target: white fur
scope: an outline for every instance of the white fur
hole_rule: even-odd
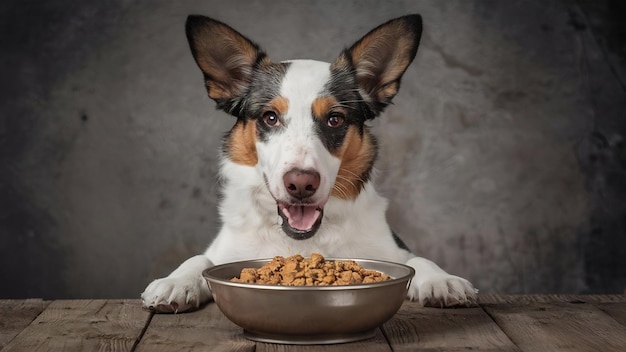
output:
[[[448,274],[432,262],[416,256],[396,245],[385,218],[387,200],[377,194],[371,182],[366,183],[355,200],[345,200],[329,196],[341,161],[329,153],[313,131],[311,104],[322,89],[329,76],[329,64],[312,61],[293,61],[284,79],[281,94],[289,100],[289,108],[283,119],[283,132],[275,135],[267,143],[257,142],[258,164],[254,167],[239,165],[225,158],[221,162],[220,174],[224,184],[223,195],[219,210],[224,226],[203,256],[195,256],[186,261],[168,277],[156,280],[147,287],[142,296],[144,306],[165,312],[180,312],[195,308],[210,299],[210,291],[201,276],[201,271],[210,266],[233,261],[272,257],[278,255],[287,256],[299,253],[305,255],[315,252],[331,257],[377,259],[405,263],[417,270],[409,289],[408,297],[425,305],[440,306],[466,305],[476,303],[476,292],[467,280]],[[284,173],[294,167],[317,170],[321,176],[321,183],[316,195],[316,201],[324,206],[324,218],[316,234],[308,240],[295,240],[285,235],[279,224],[275,200],[287,198],[282,179]],[[267,177],[267,187],[263,175]]]
[[[256,147],[259,157],[259,167],[268,180],[271,194],[278,200],[287,202],[289,197],[283,184],[283,175],[288,171],[294,168],[309,170],[317,170],[321,176],[321,184],[312,199],[312,203],[322,206],[327,202],[340,164],[340,160],[330,155],[314,132],[314,122],[311,110],[312,103],[319,95],[330,76],[329,63],[310,60],[295,60],[290,62],[290,67],[283,80],[283,84],[281,88],[281,96],[287,98],[289,105],[288,112],[282,117],[285,125],[282,132],[278,134],[267,143],[257,143]]]

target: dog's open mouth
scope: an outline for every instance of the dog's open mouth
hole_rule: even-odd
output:
[[[318,229],[321,223],[323,215],[323,209],[316,205],[291,205],[279,202],[278,203],[278,213],[282,220],[282,229],[289,237],[300,240],[308,239],[314,235]]]

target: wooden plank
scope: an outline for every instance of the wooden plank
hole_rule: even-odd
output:
[[[392,351],[385,337],[380,329],[378,329],[375,337],[366,340],[349,343],[324,345],[289,345],[275,344],[257,343],[257,352],[315,352],[319,351],[326,352],[351,352],[355,351],[364,352],[390,352]]]
[[[481,300],[481,305],[514,343],[523,351],[626,351],[626,328],[591,304],[587,303],[584,296],[560,296],[501,296],[496,298],[497,303],[486,303],[486,299]]]
[[[626,295],[618,295],[612,294],[614,295],[581,295],[567,296],[573,299],[570,300],[576,300],[583,301],[589,303],[600,303],[619,302],[626,303]]]
[[[626,302],[626,295],[578,295],[556,294],[526,295],[481,294],[478,296],[479,300],[479,304],[491,304],[498,303],[502,304],[507,303],[518,304],[544,302],[567,302],[576,304],[577,303],[597,303],[620,302]]]
[[[393,319],[383,325],[383,330],[389,341],[393,351],[413,351],[417,350],[438,351],[465,351],[469,350],[482,351],[520,351],[515,345],[481,308],[461,308],[455,309],[423,308],[416,303],[407,301]]]
[[[8,344],[1,352],[62,351],[70,352],[77,351],[130,351],[137,338],[140,334],[150,313],[142,310],[139,300],[65,300],[61,301],[53,301],[37,318]]]
[[[210,303],[197,311],[179,314],[155,314],[144,334],[135,351],[140,352],[179,351],[232,351],[251,352],[255,351],[255,343],[244,338],[241,329],[228,320],[219,309],[216,304]]]
[[[613,302],[611,303],[595,303],[594,305],[611,317],[624,326],[626,326],[626,302]]]
[[[41,299],[28,299],[24,300],[0,300],[0,351],[16,336],[25,328],[49,305],[50,301],[44,301]]]

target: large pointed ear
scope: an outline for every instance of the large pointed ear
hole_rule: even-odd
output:
[[[332,66],[336,69],[353,69],[355,73],[361,95],[373,108],[376,115],[388,105],[399,90],[401,78],[409,65],[415,57],[422,33],[422,20],[420,15],[409,15],[389,21],[372,30],[348,49],[344,50]]]
[[[191,50],[196,62],[204,75],[208,95],[218,103],[218,107],[234,114],[244,94],[248,91],[253,71],[258,64],[265,60],[269,60],[257,45],[227,25],[207,17],[196,15],[189,15],[186,22],[186,33]]]

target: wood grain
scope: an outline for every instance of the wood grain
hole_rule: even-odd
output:
[[[35,320],[11,341],[6,345],[2,352],[62,351],[70,352],[77,351],[130,351],[134,343],[144,326],[149,313],[142,310],[139,300],[66,300],[52,302]]]
[[[302,346],[258,343],[245,339],[240,328],[231,323],[219,310],[215,304],[210,304],[195,312],[182,314],[153,314],[141,309],[140,300],[80,300],[47,302],[40,300],[0,300],[0,348],[1,352],[16,351],[186,351],[231,351],[296,352],[317,351],[338,352],[358,350],[363,352],[412,351],[462,351],[626,351],[626,295],[600,295],[588,296],[566,295],[482,295],[480,299],[480,307],[461,309],[423,308],[412,302],[405,302],[399,312],[379,329],[375,338],[348,344]]]
[[[197,311],[180,314],[155,314],[142,339],[136,348],[136,352],[183,351],[232,351],[251,352],[255,351],[255,343],[244,338],[242,334],[242,330],[227,319],[215,304],[210,303]]]
[[[624,326],[626,326],[626,302],[613,302],[611,303],[595,303],[594,305],[611,317]]]
[[[567,302],[575,304],[578,303],[598,303],[621,302],[626,302],[626,295],[579,295],[557,294],[520,295],[510,294],[481,294],[478,296],[479,304],[504,304],[509,303],[516,304],[545,302]]]
[[[505,303],[481,303],[483,307],[500,327],[519,348],[524,351],[626,351],[626,328],[601,310],[583,299],[568,297],[556,297],[550,301],[545,297],[521,296],[516,299],[512,297],[499,297]]]
[[[466,308],[452,309],[424,308],[413,302],[406,302],[393,319],[383,325],[383,330],[388,338],[393,351],[413,351],[417,350],[444,351],[474,350],[479,351],[520,351],[515,345],[481,308]]]
[[[40,299],[29,299],[25,300],[0,300],[0,351],[17,335],[33,321],[50,303],[49,301],[44,301]]]

